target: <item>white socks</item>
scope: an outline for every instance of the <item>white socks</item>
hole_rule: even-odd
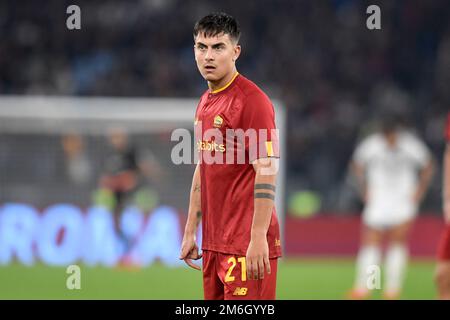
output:
[[[381,259],[381,250],[379,246],[372,245],[370,246],[364,246],[359,250],[356,265],[356,276],[354,288],[355,290],[364,292],[370,290],[367,286],[367,282],[369,275],[368,271],[370,270],[370,266],[374,265],[379,266]]]
[[[408,260],[408,250],[406,246],[402,244],[394,244],[389,245],[386,252],[384,274],[385,283],[384,284],[383,291],[389,295],[394,296],[399,295],[402,288],[405,273]],[[368,288],[368,280],[370,275],[370,266],[374,265],[380,267],[381,259],[381,249],[379,246],[372,245],[368,246],[364,246],[359,250],[356,263],[356,275],[354,289],[360,292],[366,292],[371,288]]]
[[[386,253],[385,266],[385,282],[384,291],[390,294],[399,294],[402,288],[404,277],[405,272],[408,260],[408,251],[405,245],[401,244],[397,244],[393,243],[395,244],[390,244]]]

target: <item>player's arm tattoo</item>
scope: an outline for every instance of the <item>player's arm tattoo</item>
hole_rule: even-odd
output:
[[[259,193],[255,193],[254,197],[255,199],[259,198],[262,199],[267,199],[274,200],[275,198],[276,197],[272,194],[268,193],[257,192]]]
[[[199,209],[196,213],[196,225],[198,226],[202,219],[202,213]]]
[[[196,184],[194,187],[194,190],[192,191],[197,192],[201,190],[200,184]]]
[[[262,183],[264,184],[255,184],[254,188],[255,190],[254,198],[257,199],[257,198],[262,199],[267,199],[274,200],[276,196],[269,191],[273,191],[275,193],[276,188],[275,185]],[[262,191],[257,191],[257,190],[261,190]]]
[[[255,184],[254,189],[256,190],[261,189],[268,190],[272,190],[274,192],[276,191],[276,187],[274,185],[270,184]]]

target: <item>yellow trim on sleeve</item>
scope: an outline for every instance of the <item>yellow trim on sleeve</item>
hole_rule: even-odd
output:
[[[265,144],[266,144],[267,156],[269,157],[273,157],[274,155],[273,150],[272,141],[266,141]]]
[[[236,72],[236,73],[233,77],[224,87],[217,89],[213,91],[210,92],[214,94],[215,94],[220,92],[224,90],[230,86],[238,75],[239,75],[239,72]]]

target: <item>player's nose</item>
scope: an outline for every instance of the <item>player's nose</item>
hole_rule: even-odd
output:
[[[205,59],[206,61],[210,61],[214,59],[213,55],[213,51],[212,48],[208,48],[206,53],[205,55]]]

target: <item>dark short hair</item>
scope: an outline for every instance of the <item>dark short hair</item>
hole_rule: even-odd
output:
[[[233,41],[238,42],[240,37],[240,28],[235,18],[230,15],[226,13],[220,12],[215,13],[211,13],[197,21],[194,27],[193,33],[194,41],[199,33],[203,33],[207,37],[212,37],[221,34],[228,34]]]

